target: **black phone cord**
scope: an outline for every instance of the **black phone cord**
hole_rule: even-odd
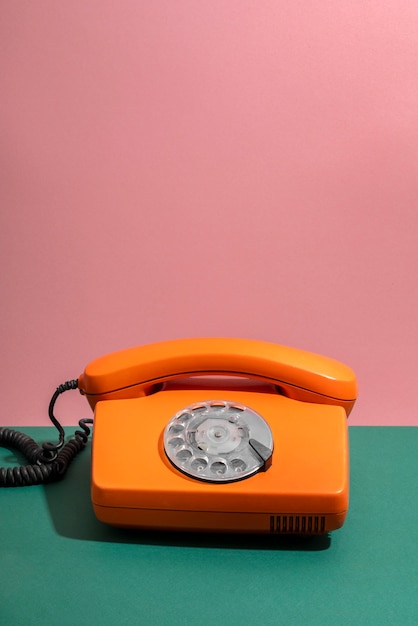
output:
[[[60,433],[58,443],[44,442],[41,447],[30,437],[22,432],[0,426],[0,446],[18,450],[25,456],[29,464],[8,468],[0,467],[0,487],[12,487],[27,486],[48,483],[61,480],[64,476],[69,466],[77,454],[86,447],[90,433],[90,429],[86,424],[92,424],[94,420],[86,418],[79,421],[80,430],[76,430],[72,439],[65,443],[65,432],[61,425],[54,415],[54,406],[59,396],[66,391],[78,388],[78,381],[75,379],[64,383],[57,388],[51,399],[48,412],[50,420]]]

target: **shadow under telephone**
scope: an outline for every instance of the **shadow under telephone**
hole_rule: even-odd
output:
[[[327,533],[342,526],[347,515],[349,494],[349,459],[347,418],[354,404],[357,392],[355,375],[350,368],[334,360],[296,349],[256,340],[205,338],[177,340],[146,345],[106,355],[90,363],[79,378],[58,387],[50,403],[49,416],[59,432],[59,443],[45,442],[41,447],[25,434],[0,427],[0,445],[19,448],[29,461],[30,465],[11,468],[0,468],[0,486],[23,486],[61,479],[77,453],[85,447],[93,421],[91,496],[94,512],[99,520],[114,526],[167,530],[315,535]],[[70,441],[64,443],[65,433],[52,411],[60,393],[77,387],[94,410],[94,419],[80,420],[80,429]],[[114,443],[115,424],[122,425],[125,436],[122,446]]]

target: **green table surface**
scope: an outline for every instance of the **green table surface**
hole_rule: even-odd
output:
[[[0,623],[10,626],[85,624],[183,624],[199,626],[233,624],[418,624],[418,427],[350,427],[351,466],[351,497],[349,513],[344,527],[328,536],[304,541],[274,536],[232,536],[126,531],[105,526],[96,520],[91,508],[89,493],[90,447],[73,462],[64,481],[46,486],[0,490]],[[55,430],[48,428],[22,428],[38,442],[55,439]],[[0,448],[0,466],[15,465],[17,457],[12,451]]]

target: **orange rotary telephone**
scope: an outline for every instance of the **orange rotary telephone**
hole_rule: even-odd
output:
[[[105,356],[90,363],[78,380],[78,387],[94,410],[94,428],[92,448],[92,503],[98,519],[111,525],[152,529],[227,532],[321,534],[341,527],[346,517],[349,491],[349,463],[347,417],[356,399],[356,378],[350,368],[333,360],[300,350],[254,340],[206,338],[169,341],[130,349]],[[114,445],[115,424],[126,433],[123,445]]]

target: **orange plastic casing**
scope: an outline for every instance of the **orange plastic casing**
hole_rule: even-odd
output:
[[[330,359],[293,349],[262,342],[234,339],[201,339],[174,341],[136,348],[106,356],[90,364],[78,381],[80,388],[95,409],[92,462],[92,501],[96,516],[104,522],[118,526],[167,530],[212,531],[225,532],[321,534],[337,529],[343,524],[348,510],[349,487],[349,462],[347,416],[356,398],[356,379],[350,368]],[[163,433],[168,421],[179,411],[192,403],[217,399],[246,405],[264,417],[273,433],[274,449],[271,467],[243,480],[224,484],[199,481],[179,471],[167,459],[163,445]],[[162,382],[193,374],[224,374],[247,377],[275,384],[279,391],[272,387],[261,390],[234,384],[229,391],[225,387],[206,389],[186,385],[159,389]]]

